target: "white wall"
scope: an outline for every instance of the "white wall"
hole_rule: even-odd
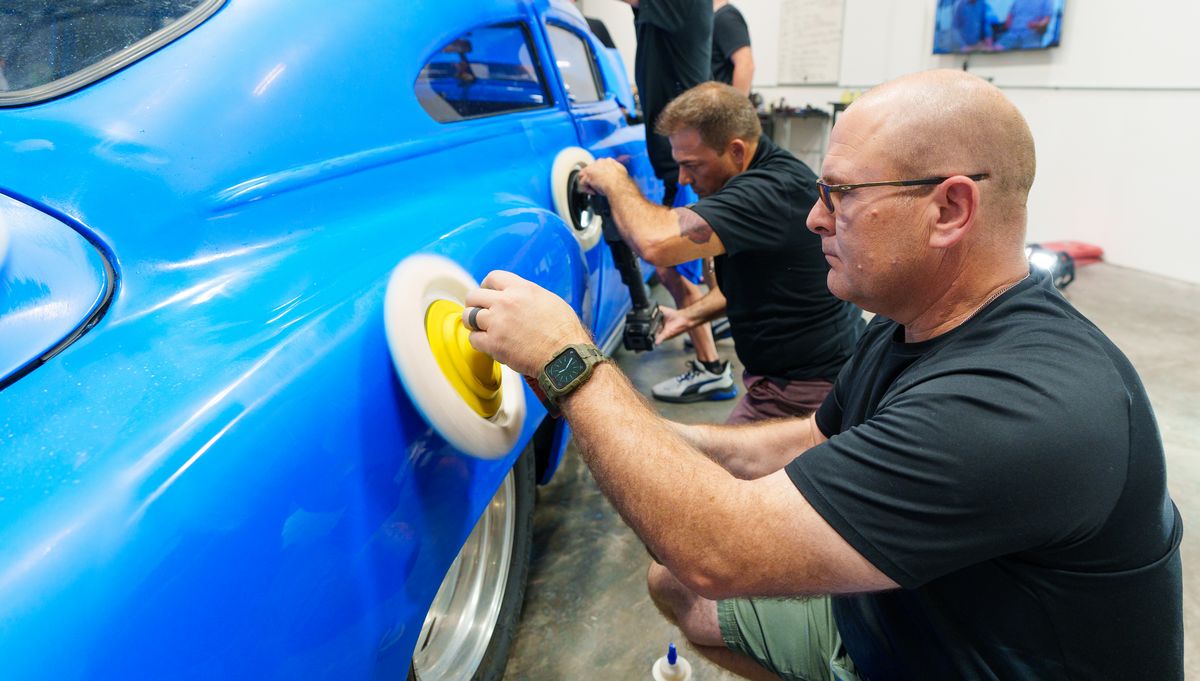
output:
[[[970,56],[967,69],[994,82],[1020,107],[1033,129],[1038,151],[1038,175],[1030,200],[1029,241],[1078,240],[1103,246],[1107,261],[1200,284],[1200,217],[1187,198],[1200,194],[1200,42],[1193,37],[1200,22],[1200,2],[1189,0],[1156,0],[1135,6],[1127,0],[1066,0],[1061,47],[1035,52]],[[778,86],[779,0],[736,0],[750,27],[757,67],[754,87],[770,102],[785,97],[790,106],[809,104],[827,109],[846,90],[862,90],[899,75],[931,68],[962,68],[964,57],[931,55],[935,0],[846,0],[840,81],[828,86]],[[631,69],[635,44],[629,8],[615,0],[584,0],[584,12],[605,19]]]

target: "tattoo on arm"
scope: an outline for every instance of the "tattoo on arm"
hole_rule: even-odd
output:
[[[677,208],[672,210],[678,215],[680,235],[698,244],[708,243],[714,234],[713,229],[705,219],[695,212],[687,208]]]

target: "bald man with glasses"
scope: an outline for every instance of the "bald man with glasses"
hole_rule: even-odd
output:
[[[735,426],[682,426],[657,417],[611,363],[600,362],[556,399],[600,488],[659,560],[649,568],[649,591],[660,608],[703,653],[753,679],[1183,679],[1181,518],[1166,489],[1163,450],[1151,406],[1135,370],[1116,347],[1044,278],[1031,278],[1024,254],[1026,203],[1035,173],[1034,139],[1018,109],[992,84],[960,71],[930,71],[887,82],[858,99],[837,121],[822,169],[821,198],[808,215],[808,228],[821,237],[831,292],[877,314],[815,416]],[[494,272],[466,300],[480,311],[471,344],[526,375],[536,375],[568,345],[591,342],[566,302],[510,273]]]

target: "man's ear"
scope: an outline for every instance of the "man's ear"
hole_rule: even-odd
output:
[[[735,138],[728,143],[727,152],[737,167],[743,168],[748,157],[749,148],[747,143],[743,140],[739,138]]]
[[[936,248],[950,248],[961,242],[972,229],[978,216],[981,197],[979,187],[975,182],[964,176],[956,176],[947,180],[937,187],[933,196],[933,208],[938,212],[930,234],[930,246]]]

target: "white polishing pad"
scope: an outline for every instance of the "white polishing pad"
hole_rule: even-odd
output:
[[[579,217],[572,215],[569,198],[571,174],[596,161],[591,153],[581,147],[569,147],[562,150],[556,157],[552,168],[551,183],[554,205],[558,214],[568,225],[584,251],[588,251],[599,242],[602,234],[602,218],[598,215],[594,215],[586,228],[581,230],[575,228],[575,220]]]
[[[384,313],[385,333],[395,368],[405,389],[424,417],[450,444],[465,453],[482,458],[500,458],[509,453],[516,444],[522,430],[525,413],[524,380],[507,366],[502,366],[501,403],[498,412],[490,419],[483,417],[466,404],[440,369],[427,337],[425,320],[428,307],[437,300],[447,300],[463,304],[468,291],[477,287],[477,282],[461,267],[445,257],[419,253],[405,259],[393,271],[386,291]]]

